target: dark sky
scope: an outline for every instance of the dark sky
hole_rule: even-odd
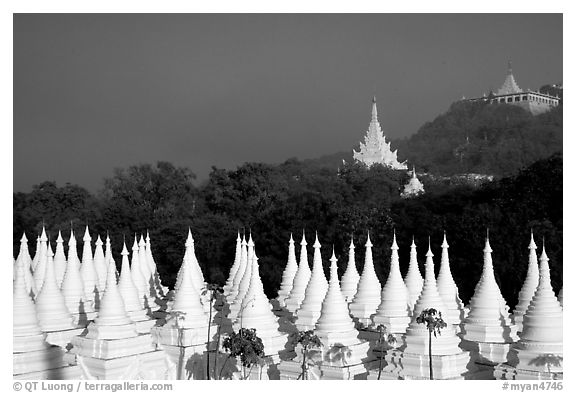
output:
[[[499,87],[505,78],[508,60],[512,60],[516,79],[521,88],[533,88],[562,81],[562,14],[469,14],[410,14],[238,14],[16,14],[14,18],[14,191],[29,191],[32,185],[48,180],[75,183],[94,191],[102,187],[102,179],[111,176],[114,168],[163,160],[188,167],[204,180],[212,167],[233,168],[247,161],[281,162],[290,157],[309,158],[349,150],[358,144],[369,124],[371,96],[376,93],[379,105],[379,117],[385,134],[393,139],[412,135],[425,122],[446,111],[451,103],[464,95],[470,98]]]

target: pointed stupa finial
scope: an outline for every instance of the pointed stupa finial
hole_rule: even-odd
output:
[[[236,241],[238,242],[242,242],[241,241],[240,231],[238,229],[237,233],[237,237]]]
[[[294,242],[293,237],[291,232],[290,234],[290,238],[289,242],[290,244],[294,244]]]
[[[25,234],[25,233],[24,231],[21,239],[21,243],[26,243],[28,242],[27,238]]]
[[[430,236],[428,237],[429,242],[429,246],[428,250],[426,254],[427,257],[432,257],[434,255],[431,250],[431,243]]]
[[[40,241],[47,241],[48,239],[46,233],[44,223],[42,227],[42,232],[40,237]]]
[[[373,246],[371,242],[370,237],[369,230],[367,233],[367,240],[365,246],[367,247],[371,247]]]
[[[512,74],[513,72],[512,66],[512,62],[510,59],[508,62],[508,74]]]
[[[444,230],[443,242],[441,246],[443,248],[447,248],[445,249],[449,248],[449,246],[447,242],[446,233]]]
[[[124,239],[123,245],[122,252],[121,250],[121,255],[126,255],[126,257],[129,253],[127,249],[125,240]]]
[[[483,251],[486,253],[490,253],[494,250],[492,250],[489,242],[489,229],[487,228],[486,238],[485,247]]]
[[[531,239],[528,247],[529,249],[533,249],[536,250],[537,248],[537,247],[534,240],[533,236],[533,232],[531,228]]]
[[[251,232],[250,230],[249,235],[249,239],[247,245],[250,247],[254,247],[254,243]]]
[[[415,243],[415,239],[414,235],[413,235],[411,247],[415,248],[416,247]]]
[[[354,244],[354,240],[353,235],[352,233],[351,237],[349,249],[353,249],[352,250],[355,248]]]
[[[63,239],[61,235],[61,231],[59,230],[58,232],[58,236],[56,242],[59,243],[63,243]]]
[[[334,280],[338,281],[337,270],[337,263],[336,265],[337,259],[335,255],[335,250],[334,245],[333,243],[332,255],[330,259],[331,264],[330,269],[330,282],[332,282]]]
[[[300,245],[302,246],[306,246],[307,244],[305,237],[305,230],[303,229],[302,241],[301,241]]]
[[[188,233],[187,238],[185,244],[185,246],[189,246],[193,244],[193,238],[192,236],[190,226],[188,229]]]
[[[149,242],[150,240],[149,231],[147,228],[146,233],[146,242]]]
[[[97,236],[97,239],[95,243],[98,247],[98,245],[102,246],[103,244],[103,243],[101,239],[99,233]]]
[[[317,231],[316,230],[315,237],[315,241],[313,247],[316,248],[320,248],[321,246],[319,242]]]
[[[395,229],[394,228],[393,237],[393,243],[391,247],[391,250],[398,250],[399,248],[396,241]]]
[[[376,98],[377,97],[373,96],[372,103],[372,121],[377,121],[377,117],[378,115],[377,111]]]
[[[91,241],[91,237],[89,231],[88,225],[86,225],[85,233],[83,239],[83,241]]]
[[[417,178],[416,175],[415,165],[413,165],[412,178],[416,179]]]

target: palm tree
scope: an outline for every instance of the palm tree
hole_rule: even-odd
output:
[[[442,314],[433,308],[428,309],[424,309],[421,313],[416,319],[417,323],[425,324],[428,330],[429,336],[429,369],[430,379],[433,380],[432,352],[432,334],[436,337],[441,334],[441,330],[447,326],[446,322],[442,318]]]

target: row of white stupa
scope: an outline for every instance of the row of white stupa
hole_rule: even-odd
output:
[[[242,327],[255,328],[271,361],[259,371],[259,377],[295,379],[301,374],[301,348],[286,348],[289,331],[313,329],[324,345],[309,375],[324,379],[375,378],[376,356],[385,355],[384,378],[428,378],[428,332],[415,319],[424,308],[439,309],[449,324],[432,343],[434,375],[439,379],[493,377],[500,378],[556,378],[562,375],[562,310],[550,286],[548,260],[543,249],[538,269],[535,243],[531,240],[528,273],[512,318],[495,280],[488,240],[485,248],[484,269],[468,309],[463,307],[450,272],[447,243],[444,239],[440,273],[435,279],[431,250],[427,253],[425,279],[421,278],[416,259],[416,248],[413,243],[408,274],[403,280],[399,271],[398,248],[394,237],[389,277],[382,288],[375,273],[369,236],[367,241],[364,269],[360,276],[357,271],[351,242],[348,266],[340,283],[336,270],[336,257],[332,255],[329,282],[324,275],[318,238],[314,244],[313,270],[307,262],[306,240],[302,240],[300,264],[296,262],[294,240],[290,239],[288,261],[274,308],[264,293],[252,239],[237,239],[235,260],[225,287],[226,307],[219,314],[211,308],[203,275],[195,255],[193,239],[189,231],[184,259],[173,291],[169,292],[161,284],[152,255],[149,237],[134,242],[131,267],[125,244],[120,276],[116,271],[108,238],[105,252],[99,237],[92,255],[89,232],[86,228],[82,263],[78,260],[74,235],[69,240],[70,251],[66,261],[60,234],[54,255],[43,230],[34,259],[29,256],[25,236],[14,268],[14,376],[21,378],[122,378],[205,378],[192,371],[203,367],[208,329],[218,323],[225,334]],[[374,351],[375,335],[363,327],[383,324],[398,340],[398,345],[383,352]],[[508,360],[509,352],[518,353]]]

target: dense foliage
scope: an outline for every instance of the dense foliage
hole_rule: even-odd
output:
[[[475,102],[461,101],[453,104],[447,112],[439,116],[434,120],[425,124],[413,135],[409,138],[395,143],[400,159],[415,163],[420,170],[436,174],[451,175],[459,173],[477,173],[504,176],[513,175],[520,169],[537,160],[545,158],[562,149],[562,105],[543,114],[534,116],[520,107],[509,105],[495,105],[484,102]]]
[[[517,174],[477,188],[464,185],[448,189],[425,183],[426,188],[436,190],[414,199],[399,199],[399,191],[407,178],[407,174],[376,166],[369,169],[356,165],[346,165],[338,171],[315,167],[292,159],[280,165],[249,163],[231,171],[214,168],[207,183],[199,187],[194,186],[192,172],[166,163],[138,166],[119,171],[107,181],[101,193],[93,195],[80,187],[68,184],[60,188],[49,182],[38,185],[29,193],[14,193],[14,256],[18,252],[21,233],[26,231],[31,252],[35,251],[35,240],[44,222],[53,245],[60,229],[67,244],[70,225],[74,227],[80,253],[85,223],[89,224],[93,236],[110,234],[115,259],[119,264],[122,241],[125,236],[129,249],[135,233],[150,231],[153,252],[163,281],[172,286],[182,260],[188,226],[194,235],[198,259],[208,282],[224,284],[233,261],[237,231],[253,232],[266,294],[275,297],[287,259],[289,237],[292,232],[298,244],[305,229],[310,261],[313,250],[311,246],[316,231],[322,244],[322,253],[327,273],[332,244],[339,259],[339,273],[345,268],[351,235],[355,241],[357,268],[362,270],[366,237],[370,230],[376,271],[383,284],[387,278],[392,235],[395,228],[399,247],[402,274],[406,274],[409,257],[409,246],[414,236],[418,249],[421,272],[430,236],[437,272],[443,233],[447,233],[453,275],[464,301],[469,301],[481,273],[486,230],[489,229],[496,277],[509,306],[514,306],[527,269],[528,245],[531,228],[540,247],[544,237],[550,262],[553,286],[558,290],[562,282],[562,156],[558,154],[535,163]]]

